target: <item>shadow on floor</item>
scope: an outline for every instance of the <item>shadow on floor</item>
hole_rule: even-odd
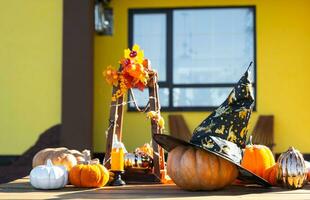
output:
[[[60,142],[61,125],[59,124],[53,126],[41,134],[39,138],[36,142],[34,146],[31,147],[24,153],[15,161],[11,164],[6,166],[0,166],[0,184],[9,182],[23,177],[28,176],[32,168],[32,159],[37,152],[45,148],[50,147],[58,147]]]

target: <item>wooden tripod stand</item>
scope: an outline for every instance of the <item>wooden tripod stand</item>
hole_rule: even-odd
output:
[[[110,164],[109,160],[111,155],[113,139],[113,136],[115,133],[119,141],[122,141],[122,126],[123,122],[124,102],[124,97],[122,96],[116,99],[116,101],[112,101],[111,104],[110,112],[109,127],[107,135],[107,141],[105,159],[107,168],[110,169]],[[136,182],[135,179],[140,182],[155,182],[159,183],[161,180],[161,171],[165,171],[165,166],[164,151],[156,142],[152,137],[153,157],[153,170],[151,174],[144,174],[131,172],[126,175],[125,172],[125,181],[127,177],[131,181]],[[154,111],[160,114],[160,105],[158,91],[157,73],[153,71],[149,71],[149,80],[147,84],[148,89],[149,93],[149,111]],[[156,134],[160,134],[163,132],[155,120],[151,120],[151,132],[152,136]],[[119,86],[115,87],[113,87],[112,95],[114,95],[119,88]]]

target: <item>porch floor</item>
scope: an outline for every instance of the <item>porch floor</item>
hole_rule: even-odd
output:
[[[295,190],[288,190],[277,187],[267,189],[252,185],[245,186],[235,185],[230,186],[222,190],[209,192],[205,191],[192,192],[179,189],[176,185],[164,185],[160,184],[146,185],[128,185],[120,187],[107,187],[96,189],[77,188],[70,186],[68,186],[60,190],[37,190],[32,187],[29,182],[29,178],[26,177],[12,182],[0,185],[0,199],[163,199],[210,199],[223,200],[227,199],[231,200],[236,199],[252,199],[277,200],[288,199],[292,200],[297,199],[310,199],[310,185],[306,185],[303,189]]]

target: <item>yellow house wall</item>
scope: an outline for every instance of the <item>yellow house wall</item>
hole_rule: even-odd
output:
[[[252,129],[258,115],[271,114],[275,115],[275,152],[285,151],[291,144],[303,152],[310,153],[309,137],[310,133],[309,107],[310,65],[309,53],[310,49],[310,11],[310,1],[304,0],[291,1],[287,0],[229,0],[197,0],[193,1],[177,0],[115,0],[111,2],[114,10],[114,36],[95,36],[95,96],[94,119],[94,149],[98,152],[105,151],[105,131],[108,126],[109,107],[111,92],[111,87],[106,84],[101,75],[102,70],[109,64],[117,65],[117,61],[123,54],[123,49],[128,47],[128,8],[176,7],[205,6],[248,5],[256,5],[257,31],[257,80],[258,86],[257,111],[252,115],[251,124]],[[150,141],[150,123],[146,119],[144,114],[126,112],[124,117],[123,136],[125,144],[129,150],[133,150],[137,146]],[[209,113],[205,112],[182,112],[189,127],[192,131]],[[166,120],[169,113],[162,114]]]
[[[29,0],[25,1],[17,0],[1,0],[0,5],[0,90],[0,155],[17,155],[22,153],[31,146],[32,146],[42,132],[48,128],[60,122],[61,98],[61,77],[62,21],[62,0]]]
[[[117,61],[122,55],[123,49],[127,47],[128,14],[127,9],[132,8],[209,6],[244,5],[256,5],[257,13],[257,76],[258,87],[257,110],[253,115],[251,122],[252,126],[260,114],[275,114],[275,132],[276,152],[284,151],[289,145],[294,145],[302,151],[309,153],[310,149],[307,140],[309,136],[310,121],[307,114],[310,110],[308,106],[309,92],[310,59],[308,59],[310,39],[310,26],[308,20],[310,16],[310,1],[268,0],[245,0],[241,1],[233,0],[197,0],[193,1],[169,0],[112,0],[112,6],[114,10],[115,26],[115,34],[111,36],[95,36],[95,93],[94,122],[94,145],[95,151],[105,151],[105,131],[108,125],[109,108],[111,89],[103,80],[100,72],[109,64],[117,65]],[[31,0],[23,1],[11,0],[9,1],[0,1],[0,67],[1,71],[0,76],[0,154],[20,154],[35,142],[39,134],[49,127],[60,122],[61,68],[62,30],[62,0]],[[123,131],[124,141],[129,150],[150,140],[150,123],[146,119],[144,114],[136,113],[125,113]],[[191,130],[210,113],[204,112],[182,112]],[[166,120],[169,113],[163,113]]]

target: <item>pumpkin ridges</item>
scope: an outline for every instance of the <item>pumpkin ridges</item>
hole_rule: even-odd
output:
[[[102,186],[104,186],[108,183],[109,179],[109,176],[104,176],[105,174],[109,174],[109,171],[101,165],[99,164],[97,165],[96,165],[100,171],[101,179],[100,178],[100,183],[98,183]]]
[[[93,176],[92,175],[91,166],[87,164],[88,165],[85,165],[81,168],[83,169],[81,173],[80,179],[81,181],[81,185],[85,187],[92,187],[92,185],[88,183],[90,182],[94,182]]]
[[[209,158],[207,153],[206,155],[203,150],[199,149],[197,151],[197,163],[196,170],[198,170],[198,174],[201,174],[200,179],[201,181],[200,186],[204,187],[208,187],[210,186],[209,182],[209,178],[212,174],[211,173],[209,162]],[[203,168],[200,166],[205,165],[205,167]]]
[[[195,165],[194,163],[195,168],[194,169],[196,170],[194,170],[196,173],[195,181],[196,181],[198,186],[197,187],[198,190],[201,186],[200,179],[201,181],[201,176],[197,176],[198,172],[197,174],[197,170],[199,169],[198,161],[199,162],[198,158],[199,154],[199,150],[195,148]],[[198,178],[198,182],[197,180]]]
[[[230,168],[230,174],[229,178],[230,178],[228,182],[227,182],[225,186],[226,186],[230,183],[234,181],[235,181],[238,176],[239,172],[236,165],[234,165],[231,163],[225,160],[224,161],[229,164]]]
[[[182,178],[183,177],[185,177],[181,180],[188,182],[186,184],[187,187],[184,189],[194,190],[198,188],[199,188],[199,184],[196,183],[200,182],[195,179],[197,179],[196,170],[192,170],[195,168],[196,160],[196,156],[195,148],[188,148],[183,155],[181,159],[180,164],[185,168],[182,170],[180,170]]]
[[[261,149],[262,150],[258,149],[255,149],[254,152],[255,152],[255,156],[256,166],[254,168],[254,173],[258,175],[258,176],[262,176],[262,172],[264,171],[262,165],[264,165],[264,160],[261,154],[263,153],[261,152],[265,150]]]
[[[193,175],[192,174],[195,183],[196,185],[194,189],[194,190],[198,190],[201,186],[200,181],[201,183],[200,179],[202,178],[198,175],[197,170],[197,155],[198,149],[194,148],[193,149],[193,154],[192,156],[194,157],[195,161],[193,164],[194,165],[193,168],[195,169]]]
[[[270,182],[269,178],[271,174],[271,171],[268,167],[268,169],[264,171],[263,176],[263,178],[269,182],[270,184]]]
[[[69,182],[72,184],[76,185],[74,177],[75,177],[76,169],[76,167],[74,167],[70,170],[69,177]]]
[[[272,163],[269,152],[266,148],[263,148],[261,155],[261,157],[263,161],[261,167],[261,176],[263,176],[263,172],[268,168],[273,165],[269,164]]]
[[[79,167],[78,166],[78,171],[77,172],[78,176],[76,177],[78,181],[78,187],[83,187],[83,183],[81,179],[81,176],[84,170],[84,166],[82,165],[78,165]]]
[[[213,186],[217,184],[215,183],[218,175],[217,172],[218,174],[218,163],[217,163],[218,161],[217,156],[216,156],[213,154],[209,154],[209,161],[211,165],[210,167],[212,176],[210,178],[210,185],[212,185],[211,189],[214,189],[215,186]]]
[[[214,183],[213,178],[215,175],[213,171],[213,168],[212,163],[215,162],[214,159],[214,155],[210,153],[207,153],[207,159],[209,159],[205,162],[208,162],[208,170],[210,171],[210,175],[208,179],[209,179],[208,182],[209,187],[208,185],[208,187],[210,190],[214,189]]]
[[[94,171],[96,171],[95,176],[96,174],[96,185],[100,187],[102,187],[102,182],[103,176],[101,175],[103,175],[97,164],[95,164],[91,166]]]
[[[256,164],[252,162],[252,158],[254,161],[256,160],[254,156],[255,156],[254,151],[255,150],[251,147],[246,147],[244,154],[244,156],[242,160],[241,164],[244,168],[249,169],[254,168],[251,166]],[[253,158],[249,157],[251,156],[247,156],[248,154],[253,155]]]
[[[237,177],[239,172],[238,171],[237,167],[233,164],[226,160],[222,158],[218,158],[220,159],[222,168],[227,169],[221,171],[225,172],[221,179],[228,180],[227,182],[223,182],[222,180],[221,185],[222,183],[221,187],[225,187],[235,180]]]
[[[220,160],[221,164],[222,167],[226,169],[227,170],[222,170],[222,174],[221,179],[228,180],[230,181],[232,179],[231,175],[232,177],[232,167],[231,169],[232,164],[225,160],[221,158]],[[219,183],[221,184],[221,187],[224,187],[228,184],[224,182]]]
[[[262,176],[263,174],[263,172],[266,168],[266,162],[265,164],[266,159],[268,159],[267,157],[265,160],[265,153],[264,149],[257,149],[257,147],[255,148],[256,156],[256,162],[255,169],[256,167],[255,174],[259,175],[257,176]],[[270,160],[266,161],[269,162],[269,161]]]
[[[102,178],[103,180],[102,175],[102,174],[97,164],[93,164],[95,165],[91,165],[91,168],[95,171],[96,181],[96,185],[100,186],[101,188],[102,184]]]
[[[174,170],[177,169],[179,167],[177,163],[174,162],[180,162],[181,157],[187,149],[188,148],[181,146],[179,146],[175,148],[169,153],[167,163],[167,170],[168,174],[177,185],[182,185],[182,183],[178,183],[179,179],[180,181],[179,174],[179,170]]]
[[[277,171],[278,170],[275,169],[271,170],[270,177],[269,176],[269,181],[272,185],[276,185],[277,181]]]
[[[171,167],[169,166],[175,167],[173,166],[174,162],[173,164],[173,159],[171,158],[173,158],[172,154],[173,156],[175,151],[176,152],[174,148],[169,154],[168,152],[167,165],[167,173],[171,178],[171,174],[175,171],[171,171],[170,169]]]
[[[229,174],[230,175],[228,170],[222,170],[220,171],[221,175],[221,178],[219,179],[225,180],[229,178]],[[219,159],[220,166],[221,166],[226,169],[228,168],[229,170],[230,166],[228,163],[226,163],[224,159],[220,158]],[[219,183],[221,187],[223,187],[227,184],[226,183],[222,181]],[[221,167],[219,168],[221,169]]]
[[[100,168],[99,170],[98,164],[92,165],[92,168],[95,169],[96,169],[97,182],[96,186],[97,185],[100,187],[102,187],[102,182],[103,176],[102,178],[103,173],[102,175]]]
[[[92,184],[89,183],[93,183],[95,181],[93,175],[92,177],[92,173],[91,166],[89,165],[84,165],[82,168],[81,177],[80,175],[81,184],[82,186],[87,187],[92,187]]]
[[[75,166],[70,170],[69,177],[70,183],[78,187],[79,187],[83,186],[81,185],[81,181],[79,177],[80,177],[82,171],[82,167],[81,165],[77,165]]]
[[[270,149],[266,150],[267,154],[268,153],[270,160],[269,166],[272,166],[276,164],[273,153],[272,153]]]
[[[221,168],[221,161],[219,156],[215,156],[217,161],[216,163],[219,163],[217,164],[217,168],[218,174],[217,175],[221,178],[217,179],[216,180],[216,185],[220,185],[222,188],[223,180],[222,182],[223,178],[223,171],[225,170],[220,170]]]
[[[172,177],[176,177],[175,171],[177,170],[172,170],[170,169],[174,169],[174,160],[173,158],[177,156],[177,154],[176,156],[177,152],[181,152],[182,148],[180,151],[176,149],[180,148],[178,147],[174,148],[168,155],[167,164],[167,174],[173,179]]]
[[[91,166],[93,167],[91,168],[96,169],[97,183],[96,185],[100,186],[101,188],[102,186],[102,178],[103,180],[102,175],[104,174],[102,174],[100,169],[99,168],[97,164]]]
[[[175,162],[179,162],[180,164],[182,156],[184,156],[184,154],[187,150],[187,148],[185,148],[181,150],[182,152],[182,154],[178,153],[180,154],[177,154],[178,158],[177,160],[175,159],[173,159],[173,165],[175,167],[170,169],[176,169],[178,166],[179,165]],[[185,184],[181,181],[182,182],[178,182],[183,179],[179,178],[182,177],[182,172],[178,170],[174,170],[175,174],[176,178],[177,176],[176,181],[177,179],[176,184],[184,185],[182,184]]]
[[[264,170],[270,167],[271,166],[272,166],[275,164],[271,161],[273,161],[273,156],[270,151],[270,150],[266,148],[262,148],[261,152],[262,150],[262,153],[261,154],[263,162],[262,161],[261,170],[261,175],[263,175]]]
[[[79,183],[78,187],[83,187],[84,186],[84,182],[82,180],[82,174],[84,174],[86,169],[84,165],[76,165],[79,166],[78,176],[76,178],[78,179]]]

